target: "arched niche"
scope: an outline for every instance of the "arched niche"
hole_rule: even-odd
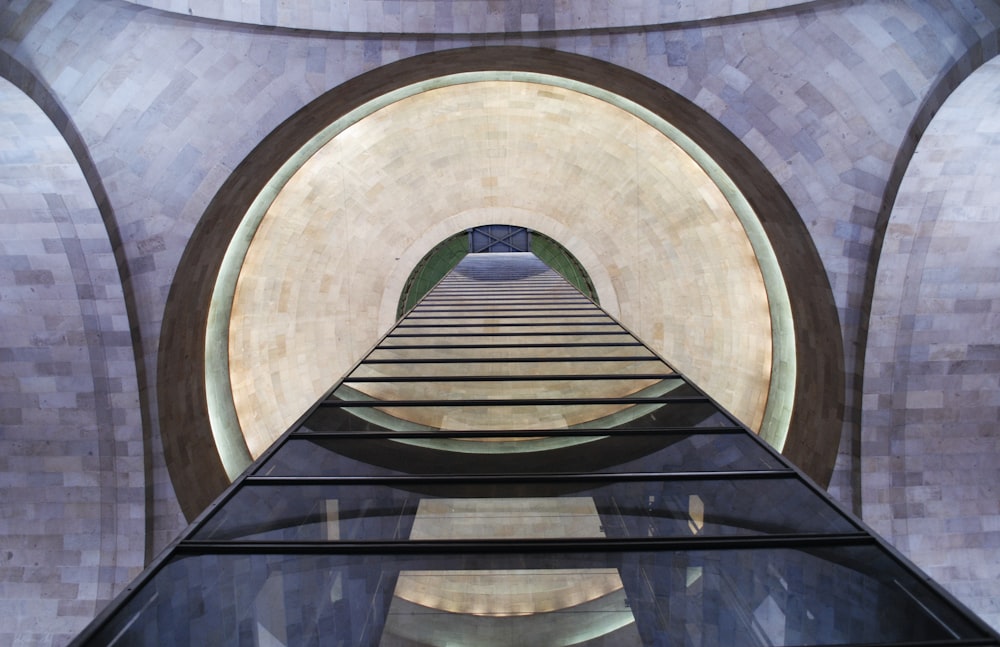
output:
[[[244,217],[289,159],[309,145],[320,131],[366,104],[430,80],[472,74],[534,75],[555,78],[622,99],[676,128],[722,171],[757,219],[784,281],[794,329],[793,357],[806,362],[796,370],[790,412],[792,430],[783,451],[821,482],[828,480],[836,450],[842,403],[843,374],[837,318],[826,277],[803,224],[777,182],[734,136],[691,103],[655,82],[617,67],[570,54],[524,48],[500,47],[456,50],[415,57],[369,72],[320,97],[268,136],[238,168],[216,196],[190,242],[168,302],[161,345],[164,359],[160,366],[161,417],[168,461],[181,502],[188,514],[195,514],[228,480],[208,422],[208,405],[203,377],[191,373],[205,363],[205,339],[213,290],[223,259]],[[564,233],[539,226],[577,254]],[[448,233],[443,231],[427,240],[425,252]],[[586,253],[577,255],[593,275]],[[476,222],[496,221],[478,214]],[[400,270],[401,282],[411,267]],[[398,291],[386,300],[398,300]]]

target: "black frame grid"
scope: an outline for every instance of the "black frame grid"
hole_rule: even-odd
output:
[[[632,620],[580,644],[705,645],[807,644],[998,647],[999,636],[840,506],[822,490],[596,305],[530,254],[465,259],[240,477],[71,644],[142,644],[151,641],[251,644],[277,616],[260,601],[279,601],[288,644],[387,644],[381,636],[422,616],[401,613],[414,603],[396,598],[396,590],[418,573],[441,578],[475,575],[505,583],[503,573],[551,573],[618,574],[620,589],[572,608],[583,613],[602,601],[615,601],[614,617]],[[517,513],[518,501],[592,501],[600,528],[586,536],[563,534],[557,521],[554,536],[491,536]],[[421,517],[421,506],[434,501],[482,502],[502,519],[472,527],[471,534],[451,533],[448,519]],[[439,343],[393,344],[445,295],[447,333],[420,335]],[[452,618],[454,630],[535,625],[452,610],[424,616],[426,622]],[[595,335],[600,327],[615,328],[628,342],[541,343],[530,340],[540,335]],[[545,316],[517,308],[499,317],[460,313],[508,307],[499,295],[517,293],[524,303],[545,303]],[[549,321],[564,329],[583,316],[599,320],[590,332],[510,332]],[[496,428],[470,427],[465,412],[480,409],[510,423]],[[582,384],[612,382],[619,391],[603,397],[573,397]],[[344,508],[334,537],[322,508],[331,501]],[[478,337],[511,337],[510,343],[468,343]],[[567,617],[548,611],[549,627],[560,627]],[[411,536],[418,521],[431,532],[423,538]],[[531,385],[539,392],[512,397]]]

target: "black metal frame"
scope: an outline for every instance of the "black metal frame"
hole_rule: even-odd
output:
[[[399,328],[413,327],[402,322],[386,335],[338,382],[194,520],[184,535],[175,541],[70,644],[85,645],[121,607],[174,556],[212,554],[272,554],[417,555],[657,552],[666,551],[783,548],[804,549],[855,546],[873,546],[933,592],[951,612],[963,617],[982,634],[981,638],[895,642],[896,647],[999,647],[1000,636],[842,507],[812,481],[635,337],[629,330],[600,311],[636,341],[627,343],[475,344],[395,346],[387,343]],[[427,540],[346,542],[293,541],[289,542],[233,540],[213,541],[191,539],[217,511],[244,486],[275,485],[390,485],[560,483],[567,482],[608,483],[634,481],[751,481],[765,479],[795,479],[857,529],[854,533],[786,533],[749,536],[587,539]],[[778,469],[601,473],[559,473],[458,475],[450,474],[351,477],[337,476],[267,476],[254,473],[291,440],[352,440],[463,439],[545,437],[607,437],[614,434],[641,436],[687,437],[696,435],[748,437],[782,468]],[[670,404],[709,403],[734,426],[668,426],[630,432],[626,429],[415,431],[313,431],[301,428],[313,413],[327,408],[609,405]],[[681,381],[698,395],[647,397],[593,398],[512,398],[452,400],[334,401],[333,394],[342,384],[389,383],[603,380],[665,379]],[[671,371],[636,374],[468,375],[454,376],[350,377],[354,370],[363,365],[413,365],[447,363],[660,362]],[[641,346],[648,355],[627,357],[603,356],[568,357],[371,359],[376,350],[547,348],[606,348]],[[853,643],[850,647],[863,647],[871,643]],[[437,288],[424,297],[429,301]]]

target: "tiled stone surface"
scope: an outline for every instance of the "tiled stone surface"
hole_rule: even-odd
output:
[[[602,0],[575,0],[569,3],[553,0],[338,0],[327,3],[281,2],[274,0],[246,0],[242,2],[220,2],[213,0],[128,0],[136,4],[186,15],[244,23],[326,31],[397,34],[467,34],[529,32],[635,26],[721,18],[810,3],[797,0],[702,0],[610,2]]]
[[[622,66],[661,83],[687,97],[739,137],[777,179],[800,213],[822,260],[839,310],[847,378],[844,449],[834,484],[843,500],[856,499],[857,437],[860,421],[860,384],[866,285],[874,272],[869,251],[899,152],[908,145],[910,123],[949,72],[969,73],[976,62],[965,55],[977,47],[984,59],[996,55],[1000,8],[991,0],[958,3],[914,2],[821,3],[801,11],[770,11],[743,19],[628,32],[594,31],[540,36],[416,38],[377,36],[346,36],[236,26],[143,9],[121,2],[15,0],[0,10],[0,47],[36,75],[70,117],[92,157],[120,232],[126,301],[136,316],[130,323],[148,388],[142,394],[148,424],[147,450],[155,457],[160,441],[156,374],[164,359],[158,352],[165,302],[186,244],[219,187],[260,140],[300,107],[361,73],[416,54],[474,45],[527,45],[575,53]],[[168,510],[173,503],[164,471],[147,475],[153,509]],[[155,514],[153,541],[160,547],[178,526],[177,515]],[[793,275],[788,281],[802,292],[824,289],[814,276]],[[804,242],[792,235],[779,243],[788,250]],[[925,407],[934,400],[930,394],[912,397]],[[832,342],[820,337],[808,340],[816,349]],[[21,287],[43,275],[21,274]],[[167,413],[193,405],[171,401]],[[965,294],[961,308],[977,308]],[[207,479],[204,487],[210,491],[218,484]]]
[[[1000,580],[1000,469],[998,465],[1000,402],[1000,215],[1000,60],[995,59],[978,70],[953,93],[927,129],[905,175],[887,231],[878,270],[865,368],[862,448],[864,518],[947,587],[996,624],[1000,624],[1000,598],[985,582]]]
[[[134,358],[119,276],[102,221],[84,178],[60,133],[32,101],[7,81],[0,80],[0,377],[0,533],[3,537],[0,559],[0,644],[60,644],[69,638],[138,572],[143,563],[145,518],[141,426]]]

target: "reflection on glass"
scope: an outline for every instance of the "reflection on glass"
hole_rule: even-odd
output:
[[[266,476],[368,476],[470,474],[521,474],[640,473],[701,472],[717,470],[740,470],[785,469],[780,462],[741,431],[730,434],[669,435],[665,434],[616,434],[612,436],[560,436],[502,443],[432,437],[406,440],[351,438],[317,438],[293,437],[256,470],[256,474]]]
[[[641,645],[622,581],[615,569],[590,569],[568,570],[547,569],[521,570],[502,571],[404,571],[400,573],[379,645],[451,645],[474,644],[478,646],[545,645]]]
[[[636,375],[663,374],[671,372],[668,366],[656,358],[643,359],[625,358],[614,359],[596,358],[589,361],[550,359],[543,361],[474,361],[431,363],[388,362],[384,363],[364,362],[350,375],[352,379],[415,377],[425,378],[474,375],[483,376],[540,376],[583,375],[628,377]]]
[[[600,538],[644,538],[746,536],[797,533],[855,533],[856,527],[792,476],[748,480],[643,480],[596,483],[576,480],[552,482],[526,481],[517,483],[485,482],[454,484],[325,484],[276,486],[254,483],[243,488],[194,535],[199,539],[221,540],[318,541],[461,540]]]
[[[368,361],[387,361],[402,362],[406,361],[453,360],[477,361],[486,358],[496,358],[517,361],[541,358],[548,360],[564,360],[570,358],[618,358],[659,359],[639,342],[617,342],[613,345],[602,343],[582,343],[574,345],[554,346],[540,345],[526,339],[514,341],[507,340],[503,346],[498,344],[486,349],[475,345],[425,348],[402,348],[398,346],[390,348],[376,348],[368,357]]]
[[[654,376],[640,378],[609,376],[592,377],[587,379],[525,376],[480,376],[479,379],[462,379],[426,378],[421,381],[410,381],[386,379],[382,381],[347,382],[335,391],[333,397],[343,401],[374,400],[390,401],[397,400],[424,400],[428,401],[485,400],[539,398],[548,399],[642,397],[660,397],[671,394],[685,385],[678,377],[664,379]]]
[[[450,644],[521,645],[536,644],[725,646],[865,644],[978,637],[982,635],[874,546],[802,550],[775,548],[675,552],[406,555],[204,555],[175,558],[160,571],[95,638],[95,644],[248,645],[407,645],[419,635],[421,644]]]
[[[319,407],[303,424],[305,431],[362,431],[373,430],[406,431],[531,430],[595,429],[624,430],[630,429],[687,428],[706,425],[735,427],[735,423],[724,416],[708,401],[661,402],[652,397],[650,403],[624,404],[612,402],[589,401],[585,404],[542,404],[523,402],[513,405],[501,402],[495,404],[460,402],[441,404],[425,404],[410,402],[408,406],[390,405],[370,406],[353,404],[343,407],[333,404]]]
[[[530,254],[498,262],[490,259],[465,260],[368,359],[206,518],[88,644],[246,645],[281,646],[579,645],[722,646],[885,644],[975,638],[984,634],[878,546],[774,455],[648,350],[590,303],[559,310],[580,294]]]

